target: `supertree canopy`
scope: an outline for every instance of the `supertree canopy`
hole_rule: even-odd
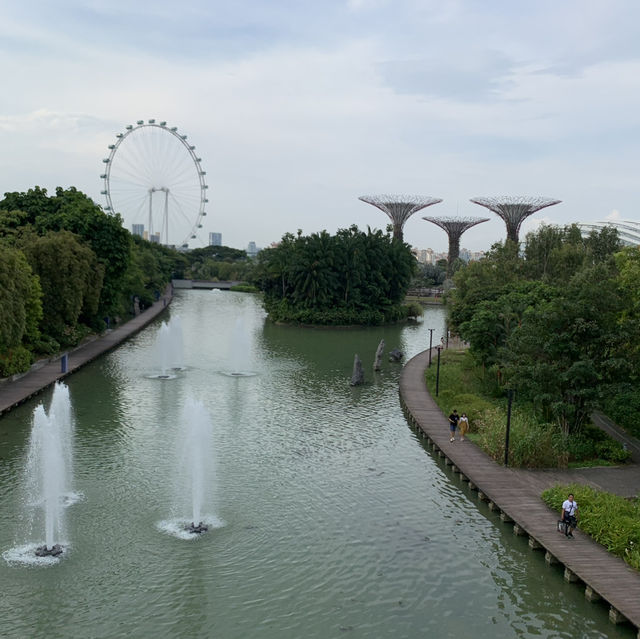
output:
[[[423,219],[433,223],[445,230],[448,235],[449,245],[447,271],[447,278],[452,276],[454,263],[458,259],[460,250],[460,239],[462,234],[471,227],[489,220],[489,218],[469,217],[423,217]]]
[[[471,198],[471,202],[478,204],[487,208],[494,212],[504,220],[507,228],[507,239],[511,240],[517,243],[519,240],[519,232],[522,222],[530,215],[544,208],[560,203],[562,201],[544,197],[510,196],[496,196],[494,197],[481,197]]]
[[[434,204],[442,202],[440,199],[427,196],[409,195],[400,195],[380,194],[382,195],[360,196],[359,199],[376,207],[386,213],[392,221],[393,225],[393,235],[394,239],[403,240],[403,226],[410,216],[418,211]]]

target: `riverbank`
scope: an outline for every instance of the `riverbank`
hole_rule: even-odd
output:
[[[116,347],[124,341],[144,328],[169,306],[173,297],[172,287],[168,286],[163,295],[151,306],[132,319],[114,329],[109,330],[89,341],[51,360],[42,366],[35,368],[20,376],[4,380],[0,385],[0,416],[34,396],[38,394],[56,382],[65,378],[100,356]]]
[[[403,370],[400,381],[400,396],[404,412],[420,437],[426,438],[426,445],[447,465],[460,481],[467,482],[481,500],[488,502],[491,509],[500,512],[502,521],[512,525],[515,534],[529,536],[529,547],[535,550],[543,550],[548,564],[562,563],[566,580],[584,584],[586,597],[591,601],[604,601],[609,607],[609,617],[614,623],[629,622],[636,628],[640,639],[640,575],[587,536],[576,530],[575,539],[570,542],[556,531],[557,512],[551,511],[540,499],[541,491],[556,483],[585,482],[616,494],[623,487],[640,486],[640,466],[631,463],[627,468],[611,468],[540,471],[523,471],[500,466],[469,441],[449,442],[448,421],[427,390],[424,375],[429,362],[429,351],[424,351],[409,361]]]

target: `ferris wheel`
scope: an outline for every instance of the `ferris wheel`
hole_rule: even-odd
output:
[[[206,172],[202,169],[201,160],[195,153],[195,147],[187,141],[187,135],[179,133],[177,127],[168,127],[165,121],[157,122],[151,119],[126,126],[125,131],[117,134],[115,143],[109,145],[110,155],[103,160],[105,171],[101,176],[104,182],[104,188],[101,192],[106,198],[106,212],[122,214],[126,228],[136,234],[145,236],[150,240],[167,245],[188,246],[189,240],[197,239],[206,212],[207,196]]]

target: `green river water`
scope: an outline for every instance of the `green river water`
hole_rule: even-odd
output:
[[[167,315],[114,351],[67,379],[75,419],[74,488],[83,498],[66,509],[68,548],[63,559],[49,566],[0,560],[0,638],[259,638],[568,637],[634,637],[632,631],[609,624],[605,607],[585,601],[582,587],[563,582],[561,568],[546,566],[542,555],[534,552],[426,451],[404,418],[398,400],[399,365],[384,361],[380,374],[371,370],[378,341],[384,337],[388,350],[398,346],[408,358],[428,347],[430,327],[438,341],[444,329],[444,311],[429,306],[421,323],[372,329],[316,330],[267,324],[258,299],[250,295],[203,291],[179,291]],[[204,402],[215,428],[211,463],[216,479],[208,485],[206,515],[220,524],[194,541],[167,534],[162,524],[171,518],[177,483],[174,449],[181,409],[187,395]],[[24,468],[33,408],[50,400],[50,390],[0,419],[0,549],[6,558],[14,547],[43,540],[43,531],[24,529]],[[162,320],[179,315],[183,328],[185,369],[169,380],[151,379],[155,338]],[[349,386],[355,352],[363,360],[367,384],[356,389]],[[254,376],[229,377],[244,353],[242,368]],[[233,335],[243,317],[243,342]]]

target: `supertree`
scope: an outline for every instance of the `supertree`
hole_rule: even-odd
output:
[[[461,235],[470,228],[478,224],[488,221],[490,218],[468,217],[423,217],[423,219],[433,223],[442,228],[447,233],[449,241],[447,272],[447,278],[451,277],[454,271],[452,271],[454,263],[459,257]]]
[[[519,240],[519,232],[522,222],[530,215],[544,208],[560,203],[562,201],[556,199],[541,197],[513,196],[498,196],[494,197],[481,197],[471,198],[471,202],[478,204],[487,208],[502,218],[505,222],[507,229],[507,239],[511,240],[517,243]]]
[[[386,213],[392,221],[393,225],[393,237],[403,242],[403,227],[409,217],[418,211],[434,204],[442,202],[441,199],[425,196],[396,195],[382,194],[383,195],[360,196],[359,200],[371,204]]]

